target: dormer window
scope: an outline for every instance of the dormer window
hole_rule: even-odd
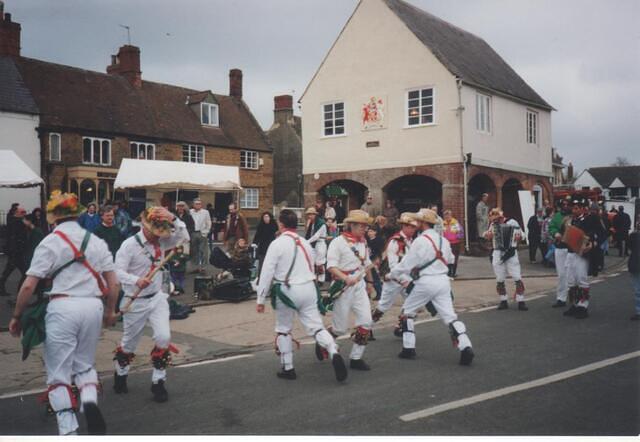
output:
[[[218,105],[209,103],[201,103],[201,124],[207,126],[215,126],[215,127],[219,126]]]

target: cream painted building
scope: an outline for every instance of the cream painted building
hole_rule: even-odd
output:
[[[366,191],[371,193],[379,209],[387,199],[394,200],[400,210],[413,210],[434,202],[442,209],[451,208],[459,221],[465,218],[465,207],[470,207],[467,225],[474,226],[474,208],[482,192],[490,193],[492,205],[501,205],[509,215],[519,218],[517,190],[528,189],[537,192],[538,200],[551,199],[552,156],[551,151],[551,107],[532,89],[481,39],[401,0],[361,0],[299,100],[302,106],[303,172],[305,179],[305,199],[307,206],[319,198],[337,196],[351,209],[362,205]],[[336,188],[345,189],[335,196]]]

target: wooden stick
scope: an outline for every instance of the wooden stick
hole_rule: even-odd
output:
[[[147,274],[144,278],[151,280],[157,273],[175,254],[177,245],[156,267]],[[138,286],[134,294],[130,298],[125,306],[120,310],[119,315],[121,316],[129,311],[133,302],[139,297],[143,289]]]

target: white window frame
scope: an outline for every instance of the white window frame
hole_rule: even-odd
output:
[[[61,134],[59,133],[50,133],[49,136],[49,160],[52,161],[61,161]],[[58,141],[57,152],[57,159],[53,154],[54,150],[53,149],[53,143],[52,141],[54,137],[57,137]]]
[[[492,107],[492,97],[488,95],[477,92],[476,95],[476,130],[481,133],[488,134],[492,134],[492,114],[493,116]]]
[[[240,197],[240,209],[259,209],[259,202],[260,192],[258,188],[243,188]],[[247,197],[250,192],[253,195],[249,198]]]
[[[213,103],[209,103],[201,102],[201,124],[206,126],[219,127],[219,106]],[[215,122],[212,118],[212,114],[211,110],[215,108]],[[208,117],[209,123],[204,123],[204,119],[205,114]]]
[[[346,118],[347,108],[346,104],[344,100],[337,100],[333,101],[327,102],[321,104],[320,121],[321,119],[321,138],[329,138],[342,137],[346,136],[347,131]],[[335,114],[335,106],[338,104],[342,104],[343,119],[343,125],[338,127],[342,127],[344,133],[337,134],[335,133],[336,127],[335,123],[336,119]],[[333,133],[329,135],[325,135],[325,122],[327,121],[325,118],[325,106],[332,106],[332,111]]]
[[[131,141],[130,144],[130,152],[132,148],[135,144],[137,152],[137,156],[133,159],[141,159],[139,154],[141,145],[142,146],[144,146],[145,151],[145,158],[143,159],[150,160],[155,160],[156,156],[156,145],[152,143],[141,142],[137,141]],[[150,159],[149,157],[146,153],[146,152],[149,147],[151,147],[152,156]]]
[[[527,144],[533,145],[537,145],[538,135],[538,127],[539,123],[538,112],[528,109],[526,111],[526,138]]]
[[[182,152],[183,157],[182,161],[185,162],[200,164],[205,164],[205,147],[202,145],[184,144]],[[198,161],[198,151],[201,150],[201,161]],[[185,160],[185,149],[187,149],[187,160]],[[192,161],[193,158],[196,161]]]
[[[112,162],[112,140],[104,138],[92,137],[87,136],[83,136],[82,143],[82,160],[83,164],[99,165],[106,166],[110,166]],[[85,140],[91,140],[91,161],[85,161],[84,154],[84,144]],[[102,145],[105,141],[108,143],[109,151],[108,163],[102,162]],[[99,140],[100,146],[100,162],[93,162],[94,152],[94,142]]]
[[[436,89],[434,85],[426,85],[418,87],[413,87],[405,91],[404,100],[404,128],[410,128],[431,126],[436,125],[437,120],[436,119]],[[409,94],[418,90],[419,94],[418,100],[420,101],[424,98],[422,95],[422,91],[427,89],[431,90],[432,105],[431,103],[432,111],[431,113],[432,117],[432,123],[427,123],[409,124]],[[421,119],[422,108],[429,105],[423,105],[419,102],[419,113],[418,117]]]
[[[257,151],[245,150],[241,150],[240,155],[240,168],[244,169],[257,170],[259,169],[259,154]]]

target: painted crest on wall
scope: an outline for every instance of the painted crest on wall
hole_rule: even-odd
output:
[[[385,127],[386,98],[381,97],[371,96],[362,106],[361,113],[361,126],[362,130],[380,129]]]

